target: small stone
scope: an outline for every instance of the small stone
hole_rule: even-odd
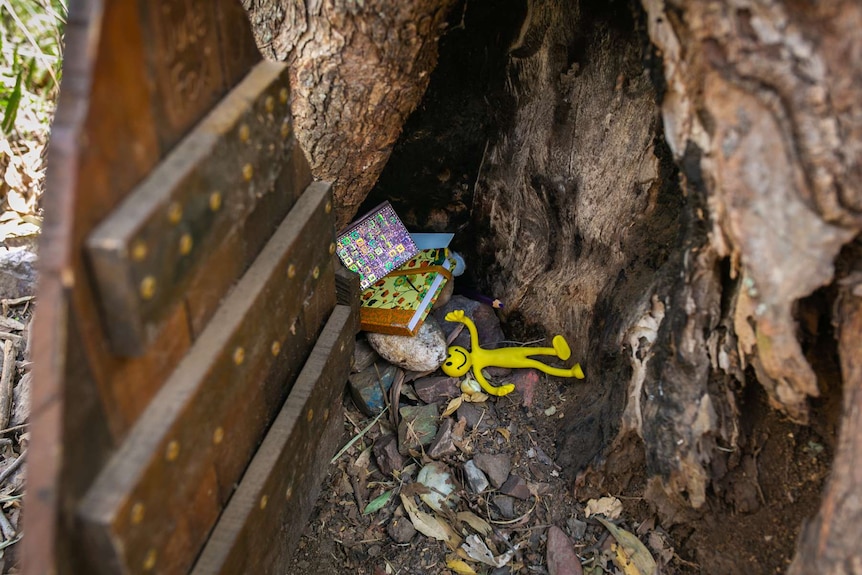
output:
[[[552,526],[548,529],[547,536],[547,563],[549,575],[583,575],[583,572],[580,561],[575,552],[572,543],[562,530],[556,526]]]
[[[36,267],[38,258],[36,252],[35,239],[30,242],[29,238],[22,245],[12,246],[4,246],[0,251],[0,299],[14,299],[27,296],[31,296],[35,294],[37,275]]]
[[[363,371],[374,363],[380,357],[374,350],[365,338],[360,337],[356,340],[354,350],[352,372],[356,373]]]
[[[453,295],[446,304],[441,307],[434,309],[431,314],[438,322],[444,332],[446,339],[456,329],[459,324],[455,322],[449,322],[445,320],[445,316],[450,312],[459,309],[463,310],[466,316],[472,318],[473,311],[481,304],[462,295]],[[466,340],[469,345],[469,336]]]
[[[521,398],[521,404],[525,407],[532,407],[536,388],[540,380],[539,371],[532,369],[516,369],[508,379],[509,383],[515,384],[515,393],[519,394]]]
[[[567,519],[567,526],[572,537],[576,540],[581,540],[585,536],[587,527],[587,523],[578,519],[573,517]]]
[[[373,416],[382,412],[385,407],[384,389],[387,394],[391,387],[398,370],[396,367],[383,362],[376,362],[359,373],[351,374],[348,378],[351,395],[358,408],[367,416]]]
[[[500,487],[500,492],[522,500],[527,500],[531,497],[531,493],[524,480],[520,477],[516,475],[510,475],[506,482]]]
[[[442,330],[437,322],[429,315],[415,336],[405,336],[374,333],[367,333],[368,341],[378,354],[388,362],[410,371],[427,371],[436,370],[444,361],[447,355],[446,341]]]
[[[22,376],[18,383],[14,386],[13,395],[12,410],[9,425],[13,427],[19,426],[25,424],[29,420],[31,403],[30,394],[31,388],[32,372],[28,372]]]
[[[427,454],[431,457],[436,459],[446,455],[455,453],[457,449],[454,443],[453,433],[454,423],[451,418],[446,418],[442,423],[433,441],[427,450]]]
[[[553,466],[554,464],[553,460],[538,446],[535,446],[535,451],[536,457],[540,463],[549,466]]]
[[[408,517],[395,517],[389,524],[387,528],[387,532],[392,539],[398,543],[407,543],[411,541],[416,534],[416,530]]]
[[[418,397],[426,403],[435,403],[451,399],[460,395],[459,382],[458,378],[452,377],[425,377],[417,380],[414,384],[414,389]]]
[[[427,446],[433,441],[437,433],[438,404],[431,404],[422,406],[408,406],[400,408],[399,412],[401,417],[398,429],[399,452],[403,455],[407,455],[410,449],[417,449],[421,446]]]
[[[489,572],[489,575],[512,575],[513,572],[510,566],[506,566],[498,567]]]
[[[405,461],[401,454],[398,451],[397,439],[394,435],[390,434],[379,437],[374,443],[373,451],[377,464],[383,474],[392,476],[394,471],[399,471],[404,467]]]
[[[506,454],[490,454],[484,453],[474,456],[474,462],[477,467],[486,473],[490,482],[495,488],[499,488],[504,484],[508,477],[512,466],[510,457]]]
[[[512,497],[505,495],[496,495],[492,498],[492,502],[504,519],[511,519],[515,517],[514,500]]]
[[[457,409],[457,417],[466,419],[467,425],[470,429],[476,429],[478,425],[479,431],[484,431],[492,429],[496,427],[496,419],[492,411],[493,407],[487,402],[478,404],[476,403],[464,403]]]
[[[482,493],[489,485],[488,481],[484,474],[476,465],[472,459],[463,464],[464,469],[468,485],[473,492],[477,494]]]

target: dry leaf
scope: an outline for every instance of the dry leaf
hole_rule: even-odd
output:
[[[471,511],[458,512],[456,516],[459,521],[466,523],[472,528],[479,533],[486,536],[490,534],[492,530],[491,525]]]
[[[595,518],[605,526],[617,542],[614,561],[621,570],[627,575],[655,575],[657,570],[656,563],[646,546],[633,534],[615,525],[602,517]]]
[[[495,429],[500,435],[504,437],[507,443],[511,442],[510,441],[510,436],[511,436],[510,432],[507,428],[501,427],[499,427]]]
[[[464,395],[451,399],[441,416],[441,418],[450,416],[452,414],[461,406]]]
[[[623,508],[621,501],[614,497],[603,497],[599,499],[592,499],[588,500],[585,512],[586,517],[593,515],[603,515],[610,519],[616,519],[621,515]]]
[[[429,537],[449,543],[450,539],[450,534],[447,530],[436,517],[420,510],[411,497],[407,497],[402,493],[400,497],[404,506],[413,525],[419,532]]]
[[[486,402],[491,397],[486,394],[481,392],[477,392],[475,393],[462,395],[464,401],[472,403],[481,403]]]
[[[460,575],[476,575],[476,571],[472,569],[472,567],[464,561],[459,559],[448,559],[446,563],[447,567],[451,570]]]
[[[479,536],[474,534],[467,537],[462,547],[469,557],[477,561],[493,567],[502,567],[506,565],[511,561],[515,551],[511,549],[496,557],[494,555],[487,545]]]

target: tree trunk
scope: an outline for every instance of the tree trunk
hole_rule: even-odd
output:
[[[471,206],[468,254],[482,286],[505,301],[508,327],[522,336],[564,333],[588,375],[581,400],[569,409],[559,438],[559,461],[585,485],[608,484],[642,464],[651,478],[645,495],[668,524],[694,518],[721,489],[720,480],[752,453],[739,416],[745,386],[762,385],[771,406],[796,423],[810,423],[811,403],[825,386],[812,361],[801,320],[814,293],[825,294],[815,312],[828,319],[839,253],[862,232],[862,4],[849,0],[809,4],[786,0],[642,0],[642,9],[620,2],[514,0],[504,8],[525,16],[506,51],[498,91],[472,95],[490,108],[503,100],[511,114],[486,113],[497,122],[487,138],[464,132],[422,134],[422,109],[408,135],[398,144],[393,162],[413,158],[414,173],[436,175],[435,189],[448,191],[450,204],[425,227],[446,227]],[[336,178],[341,224],[351,217],[380,174],[401,126],[424,90],[436,57],[436,38],[451,1],[414,0],[384,14],[374,1],[352,12],[334,2],[274,9],[277,19],[258,22],[259,37],[270,54],[291,62],[298,133],[317,177]],[[839,342],[828,345],[840,358],[844,392],[844,416],[832,474],[820,514],[805,530],[792,572],[860,573],[862,561],[853,537],[862,530],[862,514],[851,495],[862,483],[853,459],[860,449],[859,287],[849,271],[833,318]],[[484,153],[476,165],[453,178],[429,140],[455,151],[468,140]],[[392,183],[405,177],[387,166],[375,197],[398,191],[404,204],[423,199]],[[858,250],[846,249],[841,261],[850,270],[859,262]],[[258,0],[252,21],[271,13]],[[436,91],[426,104],[432,109],[442,98]]]

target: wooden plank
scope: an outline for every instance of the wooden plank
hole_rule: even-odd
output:
[[[285,572],[287,560],[300,536],[317,497],[330,459],[336,450],[342,430],[342,394],[354,345],[354,312],[347,306],[338,305],[332,314],[318,342],[298,378],[284,406],[266,437],[219,521],[191,575],[205,575],[247,573],[264,574]]]
[[[355,329],[356,334],[360,329],[359,319],[360,297],[361,292],[360,285],[360,275],[343,266],[340,260],[336,256],[335,263],[335,274],[337,302],[342,305],[346,305],[352,308],[357,322]]]
[[[242,6],[241,0],[216,2],[216,17],[218,22],[219,42],[219,47],[224,77],[229,86],[237,84],[253,66],[263,59],[254,39],[248,16]]]
[[[91,554],[105,559],[101,573],[138,573],[147,567],[162,572],[183,572],[189,568],[277,410],[284,400],[327,315],[335,304],[334,275],[332,257],[334,233],[329,184],[315,183],[308,188],[247,273],[222,304],[185,359],[144,412],[116,454],[100,474],[78,508]]]
[[[140,356],[160,332],[165,319],[181,301],[195,271],[211,266],[211,254],[219,241],[241,225],[265,194],[273,188],[284,158],[284,145],[291,134],[289,117],[286,66],[263,61],[222,101],[87,239],[87,250],[99,290],[106,327],[115,352],[122,355]]]

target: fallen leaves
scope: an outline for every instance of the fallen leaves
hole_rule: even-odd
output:
[[[592,499],[588,500],[585,511],[585,516],[588,518],[593,515],[603,515],[610,519],[617,519],[621,515],[623,508],[621,501],[614,497],[604,497],[597,499]]]
[[[597,520],[609,531],[616,541],[612,548],[615,554],[614,563],[622,570],[625,575],[655,575],[657,568],[656,563],[646,546],[633,534],[626,530],[619,527],[602,517],[596,516]]]

